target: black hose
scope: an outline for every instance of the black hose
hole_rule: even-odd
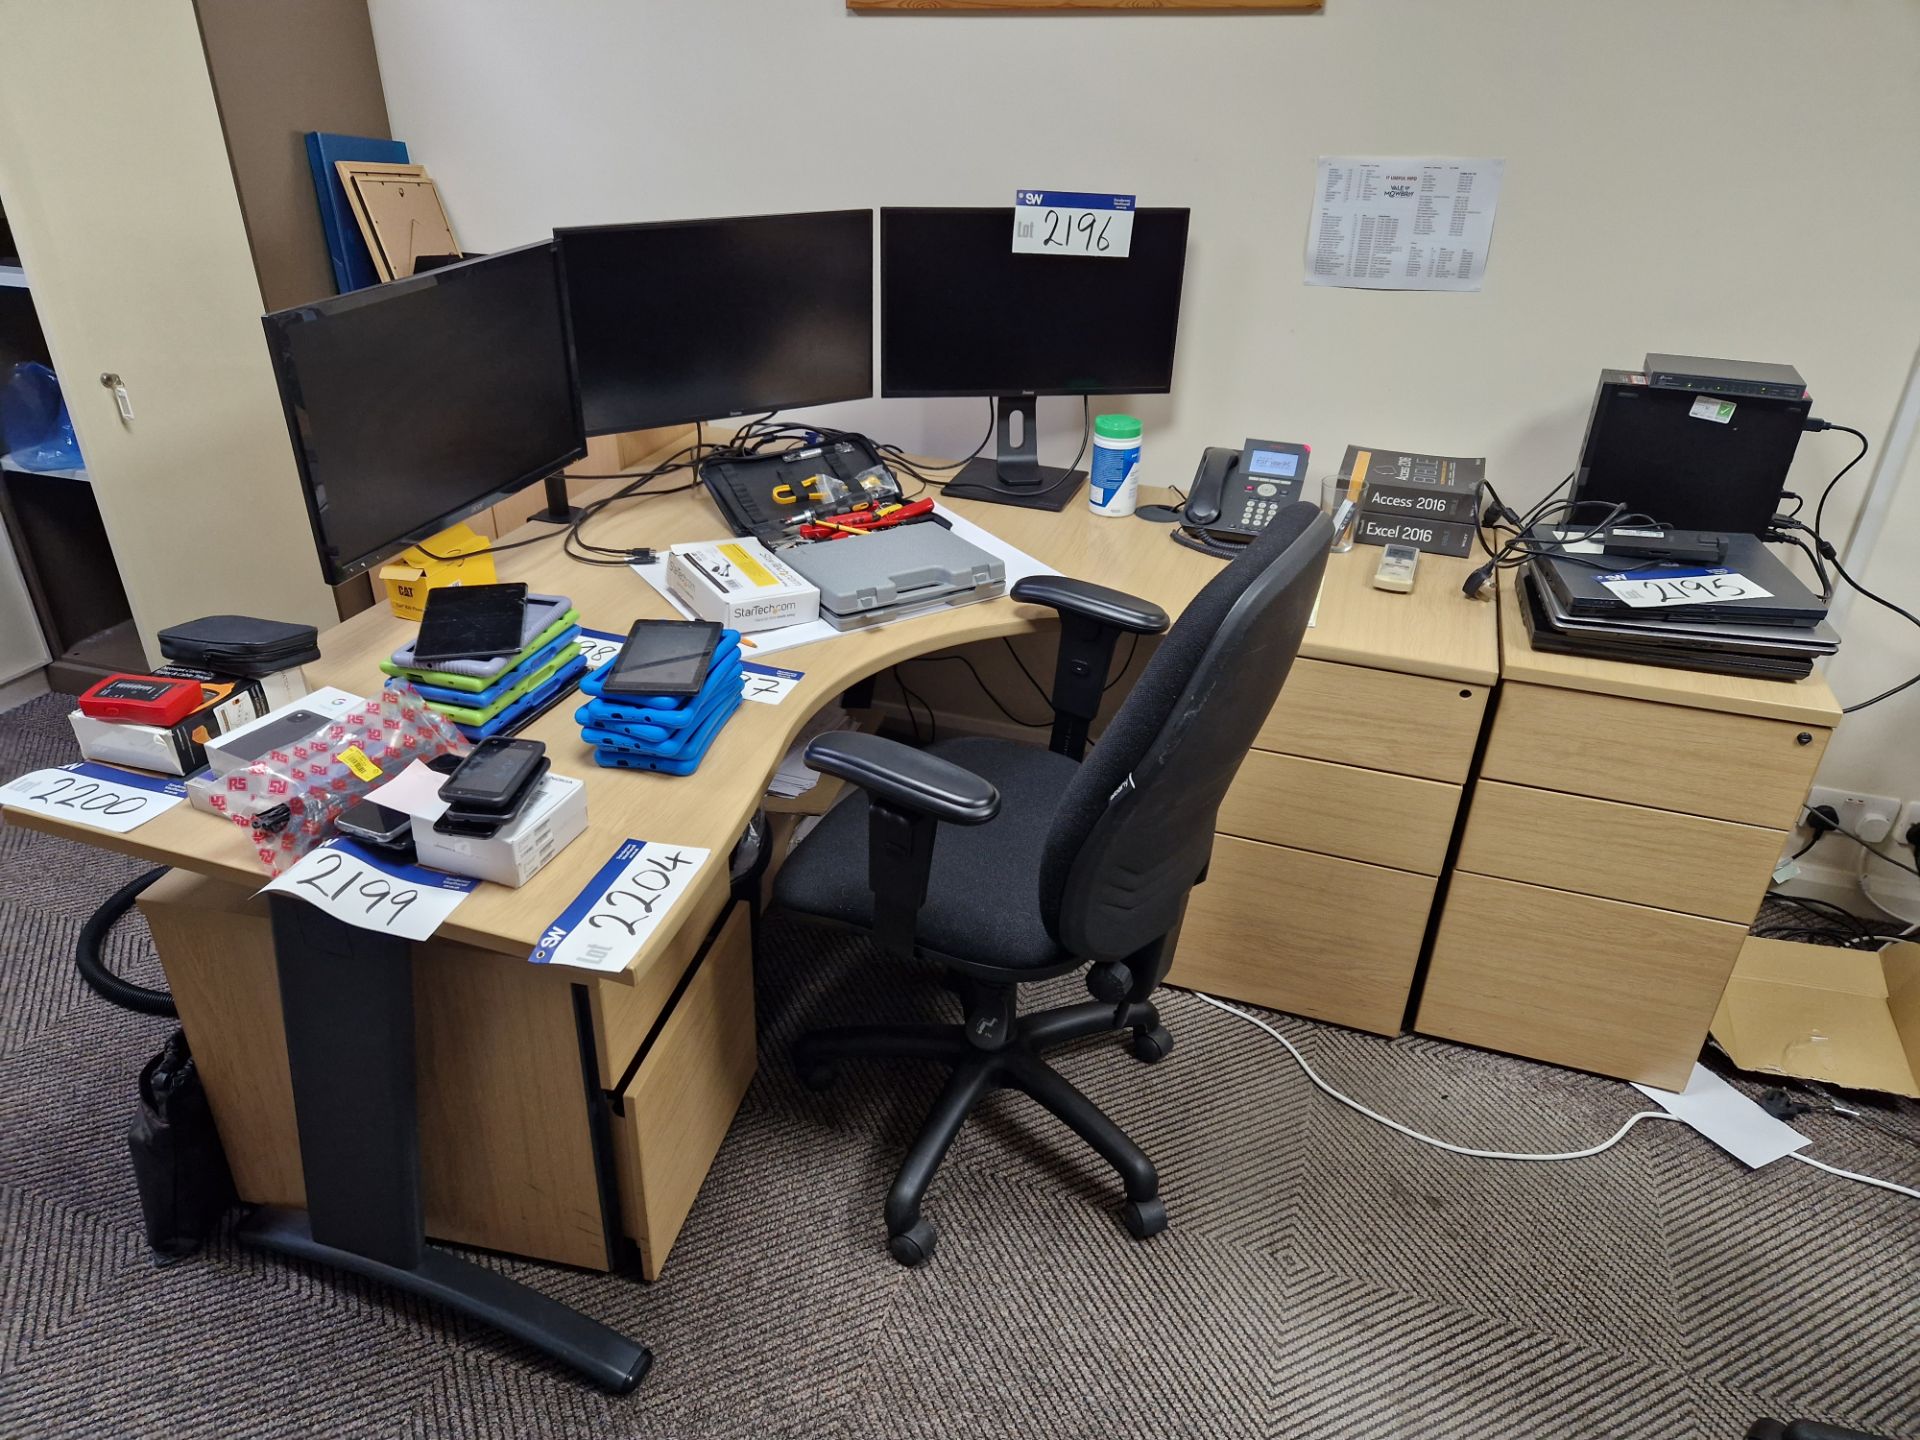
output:
[[[75,963],[83,979],[102,998],[125,1009],[148,1015],[177,1018],[177,1010],[170,992],[135,985],[113,974],[106,966],[101,953],[104,942],[113,925],[131,908],[139,894],[170,870],[168,866],[158,866],[146,872],[121,887],[93,912],[83,927],[76,944]]]

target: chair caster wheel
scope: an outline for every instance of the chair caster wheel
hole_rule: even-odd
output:
[[[903,1266],[916,1267],[925,1263],[935,1252],[938,1234],[930,1223],[922,1218],[906,1231],[889,1237],[888,1248],[890,1255]]]
[[[838,1081],[838,1067],[828,1064],[820,1063],[801,1067],[799,1074],[802,1084],[811,1091],[822,1092],[830,1089]]]
[[[1128,1201],[1122,1210],[1122,1220],[1129,1232],[1136,1240],[1146,1240],[1164,1230],[1169,1222],[1164,1203],[1157,1197],[1148,1199]]]
[[[1167,1057],[1174,1049],[1174,1038],[1164,1026],[1156,1025],[1136,1030],[1130,1047],[1132,1055],[1144,1064],[1154,1064]]]

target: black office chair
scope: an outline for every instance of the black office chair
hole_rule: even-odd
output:
[[[809,1033],[796,1046],[796,1063],[809,1086],[826,1088],[841,1061],[863,1057],[936,1061],[951,1068],[949,1080],[901,1167],[884,1207],[891,1255],[905,1265],[931,1257],[936,1231],[919,1213],[930,1180],[970,1111],[993,1086],[1016,1087],[1058,1117],[1117,1170],[1125,1186],[1124,1224],[1142,1240],[1166,1226],[1154,1165],[1112,1121],[1039,1057],[1042,1051],[1089,1035],[1131,1029],[1134,1057],[1154,1064],[1173,1048],[1149,996],[1166,976],[1188,893],[1208,868],[1217,809],[1282,686],[1309,620],[1328,553],[1332,527],[1310,505],[1295,504],[1193,599],[1084,763],[1082,757],[1119,633],[1156,634],[1168,627],[1161,608],[1080,580],[1038,576],[1017,583],[1014,598],[1055,608],[1062,617],[1051,748],[978,737],[937,743],[922,751],[866,733],[829,733],[808,744],[808,764],[860,787],[826,815],[788,859],[775,884],[782,908],[870,931],[888,953],[941,964],[965,1005],[963,1024],[848,1028]],[[1091,1002],[1020,1016],[1017,986],[1056,977],[1089,963]]]

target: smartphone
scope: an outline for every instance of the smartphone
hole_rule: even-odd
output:
[[[448,811],[432,823],[436,833],[475,838],[490,838],[510,823],[509,819],[496,816],[484,817]]]
[[[331,723],[329,716],[306,710],[295,710],[223,742],[219,748],[229,757],[248,763],[260,760],[273,751],[287,749],[304,739],[312,737]]]
[[[346,809],[333,823],[341,834],[385,848],[395,848],[411,834],[411,819],[406,813],[362,799]]]
[[[601,685],[604,694],[611,696],[690,696],[700,692],[724,627],[712,622],[643,620],[635,622],[613,667]]]
[[[550,767],[543,742],[517,739],[491,738],[478,742],[466,758],[441,787],[440,794],[454,811],[479,812],[499,816],[513,810],[534,782]]]
[[[435,587],[428,592],[413,655],[415,665],[465,659],[482,659],[514,654],[522,648],[528,586],[523,582]]]

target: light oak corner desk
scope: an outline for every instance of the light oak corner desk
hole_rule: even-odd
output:
[[[244,833],[183,805],[122,836],[9,810],[7,818],[174,867],[141,898],[243,1200],[260,1206],[246,1233],[258,1243],[365,1272],[499,1324],[616,1389],[637,1380],[647,1352],[590,1320],[423,1243],[429,1237],[594,1268],[618,1267],[632,1254],[643,1277],[659,1275],[756,1067],[749,896],[735,894],[725,865],[784,753],[811,714],[886,667],[931,652],[1051,631],[1053,613],[1002,598],[778,653],[803,679],[781,706],[744,705],[691,778],[597,768],[564,704],[525,732],[547,744],[555,770],[587,784],[588,831],[520,890],[482,884],[429,942],[410,946],[315,922],[310,906],[254,897],[263,879]],[[1428,556],[1413,596],[1372,590],[1373,551],[1332,556],[1318,614],[1284,692],[1222,813],[1212,874],[1192,903],[1173,980],[1388,1034],[1398,1029],[1498,663],[1495,609],[1458,594],[1469,563]],[[602,975],[526,963],[542,931],[628,837],[709,849],[708,867],[623,973]],[[1222,564],[1172,545],[1165,528],[1138,521],[956,502],[953,507],[1057,570],[1135,592],[1177,614]],[[671,613],[629,570],[571,564],[555,542],[499,552],[499,577],[572,597],[588,627],[622,633],[635,618]],[[309,681],[365,694],[409,628],[381,604],[325,632]],[[721,520],[700,491],[613,506],[594,525],[606,545],[660,547],[722,534]],[[824,780],[809,801],[822,806],[837,790]]]

